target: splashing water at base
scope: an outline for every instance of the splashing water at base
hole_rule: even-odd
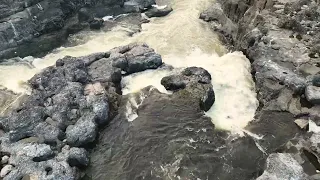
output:
[[[37,68],[31,69],[16,68],[15,66],[7,67],[15,70],[4,72],[2,66],[0,66],[0,85],[17,92],[21,92],[21,87],[19,83],[28,79],[41,69],[54,64],[56,60],[67,55],[74,56],[81,56],[96,52],[103,52],[115,47],[128,44],[134,42],[144,42],[161,54],[165,63],[171,65],[176,68],[182,68],[192,66],[198,66],[206,69],[212,74],[212,81],[216,96],[216,101],[213,107],[205,114],[213,119],[212,120],[216,127],[230,130],[244,127],[248,122],[252,120],[256,109],[258,105],[255,92],[254,85],[251,75],[250,63],[246,57],[240,52],[230,53],[219,57],[226,52],[224,48],[220,43],[217,37],[212,31],[207,23],[199,19],[199,14],[211,4],[213,0],[172,0],[171,5],[174,11],[167,16],[162,18],[152,18],[150,23],[142,25],[142,31],[136,34],[132,37],[128,35],[128,29],[121,26],[114,27],[110,32],[92,32],[86,35],[89,40],[84,44],[72,47],[62,47],[57,49],[56,53],[52,53],[40,59],[35,59],[33,65]],[[174,72],[170,71],[171,70],[159,69],[161,70],[147,71],[129,76],[123,79],[124,89],[124,94],[136,92],[140,89],[149,85],[153,85],[162,92],[169,93],[160,84],[161,78]],[[24,72],[28,72],[26,76],[18,76]]]

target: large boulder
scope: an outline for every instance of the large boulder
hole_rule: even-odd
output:
[[[95,141],[98,131],[97,125],[95,123],[95,118],[94,114],[89,114],[84,116],[83,116],[79,119],[75,125],[68,126],[68,127],[66,130],[66,135],[67,143],[73,146],[84,146]]]
[[[215,100],[215,96],[213,88],[211,82],[211,77],[210,73],[206,70],[202,68],[196,67],[191,67],[184,69],[180,74],[176,75],[172,75],[164,77],[161,81],[161,84],[168,90],[173,91],[177,91],[182,97],[185,93],[189,93],[193,96],[197,97],[199,100],[199,104],[202,110],[207,111],[210,109],[213,104]]]

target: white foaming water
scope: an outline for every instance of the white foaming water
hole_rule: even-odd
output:
[[[166,76],[173,74],[173,72],[169,70],[165,69],[160,69],[158,70],[148,70],[140,73],[136,73],[132,75],[124,77],[122,80],[122,85],[123,89],[122,90],[124,95],[131,93],[137,92],[141,89],[147,86],[151,85],[156,88],[161,92],[163,93],[172,94],[166,90],[161,84],[161,79]]]
[[[35,69],[25,68],[17,68],[15,66],[5,67],[10,69],[5,72],[1,69],[6,68],[0,65],[0,85],[17,92],[21,92],[21,82],[26,80],[43,68],[54,64],[56,60],[67,55],[74,56],[82,56],[96,52],[103,52],[115,47],[128,44],[134,42],[144,42],[161,54],[165,63],[177,68],[182,68],[192,66],[198,66],[206,69],[212,74],[212,81],[216,95],[216,101],[213,107],[206,113],[217,127],[230,130],[242,128],[248,124],[246,123],[252,120],[256,109],[258,105],[253,82],[250,71],[250,64],[247,58],[240,52],[229,53],[220,57],[225,51],[224,47],[219,43],[217,36],[213,33],[208,24],[199,19],[199,14],[211,4],[212,0],[172,0],[171,5],[174,10],[168,16],[161,18],[150,18],[151,22],[142,25],[142,31],[130,37],[130,31],[127,27],[119,26],[114,28],[109,32],[94,32],[88,33],[86,38],[89,39],[86,43],[72,47],[63,47],[56,49],[54,53],[49,54],[43,58],[37,59],[33,62]],[[172,73],[168,70],[151,70],[125,77],[122,83],[124,86],[124,94],[136,92],[140,89],[149,85],[153,85],[164,93],[169,93],[160,84],[161,78]]]

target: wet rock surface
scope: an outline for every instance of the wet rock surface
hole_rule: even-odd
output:
[[[145,12],[145,15],[150,18],[153,17],[160,17],[168,15],[172,10],[173,12],[173,9],[171,7],[167,6],[163,8],[155,7],[154,7]]]
[[[205,117],[199,103],[199,98],[189,93],[182,94],[178,91],[170,95],[164,94],[151,87],[142,90],[146,96],[138,110],[138,117],[130,123],[127,118],[127,102],[131,97],[128,95],[124,97],[119,107],[119,113],[106,129],[103,130],[99,138],[97,146],[93,151],[91,155],[90,164],[86,172],[86,179],[154,179],[214,179],[217,177],[224,179],[253,179],[257,178],[264,165],[264,153],[256,146],[255,141],[252,137],[248,136],[240,138],[230,138],[228,132],[215,130],[210,119]]]
[[[208,111],[214,103],[215,99],[215,96],[213,88],[211,82],[211,77],[210,73],[206,70],[202,68],[194,67],[188,67],[181,72],[181,74],[177,75],[173,75],[165,77],[161,80],[161,83],[167,90],[176,91],[180,94],[183,95],[189,92],[191,96],[196,96],[199,100],[199,104],[201,109],[205,111]]]
[[[132,0],[128,1],[123,0],[119,1],[111,0],[91,0],[87,1],[71,0],[17,0],[0,0],[0,59],[16,57],[17,56],[23,57],[31,55],[42,55],[51,50],[64,44],[69,34],[72,34],[86,28],[99,29],[104,26],[104,22],[101,18],[105,16],[116,16],[120,14],[142,12],[144,8],[148,8],[156,2],[152,0]],[[140,8],[136,9],[128,9],[126,5],[131,3]]]
[[[243,51],[252,63],[252,73],[255,79],[259,103],[260,103],[255,120],[245,128],[261,137],[257,142],[264,151],[268,157],[264,173],[257,179],[288,179],[292,178],[301,179],[316,178],[316,169],[319,169],[317,146],[318,127],[313,122],[318,122],[319,117],[318,98],[319,61],[318,50],[320,10],[319,1],[307,0],[291,1],[269,0],[237,1],[232,0],[228,1],[218,1],[200,15],[201,19],[210,23],[213,30],[219,33],[222,40],[233,50]]]
[[[134,73],[149,69],[154,69],[162,65],[162,61],[161,56],[155,53],[153,49],[144,44],[131,44],[126,46],[115,48],[108,52],[103,53],[99,53],[77,58],[68,56],[58,60],[56,66],[52,66],[45,69],[40,73],[34,76],[29,82],[32,91],[30,96],[25,99],[22,104],[12,111],[6,116],[0,118],[1,128],[5,133],[1,136],[1,148],[2,160],[5,161],[1,175],[4,179],[13,180],[33,176],[37,179],[80,179],[80,169],[89,165],[89,154],[87,150],[95,146],[99,130],[103,129],[117,114],[121,94],[120,83],[122,77],[121,70],[115,62],[125,61],[124,69],[130,73]],[[105,71],[110,72],[116,72],[120,71],[120,75],[115,80],[112,73],[105,74]],[[100,69],[96,69],[96,63],[104,67]],[[90,70],[94,69],[95,73]]]

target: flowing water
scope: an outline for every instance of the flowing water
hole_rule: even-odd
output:
[[[114,28],[109,32],[94,32],[88,33],[86,39],[89,39],[86,43],[72,47],[62,47],[42,58],[33,60],[34,68],[16,65],[12,66],[0,66],[0,87],[5,87],[17,93],[22,93],[27,91],[23,85],[25,81],[32,77],[36,73],[48,66],[53,65],[56,60],[66,55],[77,56],[82,56],[90,53],[106,51],[114,47],[134,42],[144,42],[161,54],[165,63],[171,65],[176,68],[182,68],[192,66],[198,66],[206,69],[212,74],[212,81],[216,95],[216,101],[213,107],[206,113],[217,127],[224,129],[232,130],[245,127],[247,123],[253,119],[255,111],[258,105],[256,97],[254,83],[251,76],[250,62],[242,53],[238,52],[228,53],[220,43],[217,37],[212,31],[207,23],[203,22],[199,19],[199,14],[209,6],[212,2],[211,0],[172,0],[170,4],[174,10],[172,13],[165,17],[159,18],[152,18],[150,23],[142,24],[142,31],[131,36],[128,34],[128,29],[120,25]],[[161,70],[148,71],[126,77],[123,81],[124,90],[124,94],[136,92],[141,88],[152,85],[159,89],[161,92],[168,93],[160,84],[161,78],[175,72],[161,69]]]

